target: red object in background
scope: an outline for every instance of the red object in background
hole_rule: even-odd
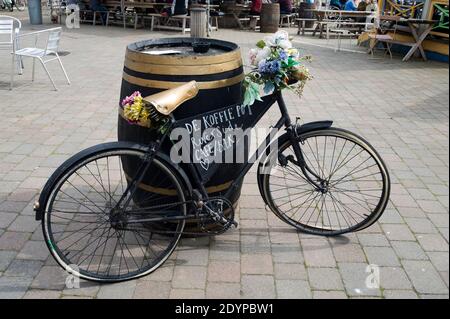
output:
[[[253,13],[260,13],[262,8],[262,0],[253,0],[252,3],[250,11]]]

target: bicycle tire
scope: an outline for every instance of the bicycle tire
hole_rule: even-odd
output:
[[[320,137],[335,138],[341,138],[352,143],[368,154],[368,158],[372,159],[374,163],[370,168],[374,171],[377,166],[381,179],[366,182],[374,184],[377,183],[382,185],[379,199],[376,205],[371,203],[374,208],[367,216],[359,221],[355,219],[355,223],[350,225],[347,220],[348,227],[340,229],[335,229],[331,228],[331,219],[328,227],[321,227],[313,226],[297,221],[289,217],[280,207],[280,203],[275,202],[273,194],[273,187],[271,188],[270,182],[273,164],[265,164],[272,166],[266,167],[270,172],[266,171],[259,177],[262,183],[262,195],[274,214],[287,223],[293,226],[303,232],[318,235],[333,236],[364,229],[370,226],[380,218],[388,203],[390,192],[390,179],[387,167],[382,159],[374,148],[363,138],[349,131],[336,128],[330,128],[328,129],[318,130],[301,134],[298,138],[298,141],[306,141],[309,139]],[[287,135],[283,135],[279,140],[279,148],[271,151],[270,158],[290,148],[292,144]],[[355,198],[355,194],[349,192],[357,192],[358,189],[347,190],[347,195],[342,189],[338,188],[342,196],[346,196],[350,199],[354,199],[355,203],[354,205],[361,204],[363,199],[367,200],[365,197]],[[340,206],[342,205],[343,209],[338,207],[334,209],[335,214],[339,223],[339,218],[338,211],[346,208],[339,194],[341,201]],[[292,185],[292,188],[297,187],[301,195],[307,196],[309,194],[307,189],[301,189],[297,186]],[[355,182],[358,178],[354,180],[348,181],[344,178],[344,182],[338,180],[338,183],[351,182]],[[304,177],[298,175],[298,180],[302,180],[305,185]],[[345,211],[345,215],[353,214],[353,211]],[[348,163],[335,163],[336,167]],[[373,193],[367,194],[360,192],[366,196],[374,196]],[[288,193],[286,197],[290,199],[293,195]],[[319,210],[317,219],[324,218],[319,216],[321,209]],[[312,206],[317,205],[314,198]],[[329,195],[335,198],[339,195]],[[329,143],[325,138],[325,145]],[[352,149],[349,154],[354,154]],[[279,164],[278,159],[274,162]],[[304,146],[301,150],[305,150]],[[313,192],[319,190],[311,190]],[[315,206],[314,211],[317,211]],[[354,211],[357,215],[359,213]]]
[[[115,196],[120,196],[120,191],[107,193],[106,186],[101,184],[96,174],[92,174],[88,182],[87,172],[92,170],[82,169],[95,162],[98,169],[98,177],[105,169],[105,165],[100,160],[107,158],[108,179],[112,171],[109,166],[114,164],[112,159],[115,155],[119,164],[119,170],[125,172],[127,161],[145,158],[146,152],[143,147],[129,143],[118,142],[98,145],[75,155],[62,164],[57,177],[53,177],[50,187],[45,188],[47,193],[42,196],[45,200],[40,203],[45,208],[42,221],[42,228],[47,246],[58,264],[67,271],[83,279],[100,282],[116,282],[134,279],[144,276],[154,271],[168,259],[176,247],[183,231],[185,223],[184,219],[170,224],[170,227],[175,227],[171,237],[166,235],[158,237],[144,222],[141,228],[132,227],[128,229],[121,224],[113,226],[111,212],[102,211],[102,207],[111,208]],[[175,194],[171,193],[170,200],[177,198],[179,203],[174,210],[185,216],[187,212],[183,183],[172,167],[156,156],[151,163],[151,169],[157,168],[161,170],[154,176],[160,180],[165,176],[167,183],[172,183]],[[159,243],[164,242],[166,246],[162,247],[157,254],[152,251],[156,258],[150,262],[147,253],[148,248],[142,248],[149,246],[152,238]],[[170,201],[161,195],[159,198],[150,196],[139,203],[144,203]],[[151,206],[140,206],[136,203],[138,214],[142,214],[141,210],[151,211]],[[61,212],[60,202],[72,209],[77,205],[78,211],[68,211],[64,208]],[[80,262],[81,257],[88,252],[79,252],[92,250],[92,245],[96,245],[96,249]],[[85,238],[80,239],[76,236],[88,237],[86,245],[83,249],[78,247]],[[97,274],[90,268],[94,258],[98,264]],[[143,253],[142,262],[135,262],[139,248]],[[73,185],[78,179],[80,189],[89,189],[89,193],[83,193]],[[117,238],[108,244],[109,236],[112,229]],[[127,262],[127,257],[129,262],[134,261],[135,266],[131,270]],[[78,202],[73,198],[79,193],[83,195]],[[94,235],[96,231],[103,233],[96,240]],[[78,224],[87,224],[79,229],[72,229]],[[75,234],[68,245],[62,243]],[[107,249],[111,250],[113,246],[114,250],[107,255],[103,255]],[[145,231],[149,234],[148,244],[144,237]],[[91,258],[88,266],[84,263],[85,258]],[[98,187],[91,187],[96,179]],[[57,195],[70,192],[71,196]],[[111,260],[109,265],[104,265],[107,259]],[[69,228],[69,235],[62,233]],[[121,268],[122,260],[127,269]],[[175,207],[172,201],[167,207]],[[121,175],[120,181],[123,187],[124,182]],[[78,255],[78,264],[73,260]],[[99,204],[105,200],[105,207]],[[117,259],[121,260],[117,268]],[[112,189],[119,190],[119,185]],[[121,252],[116,251],[119,245]],[[107,231],[106,241],[103,239]],[[111,269],[115,269],[116,273],[112,273]],[[84,212],[79,211],[81,207]]]

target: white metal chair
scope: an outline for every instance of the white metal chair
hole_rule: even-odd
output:
[[[35,46],[37,45],[38,37],[43,34],[48,33],[46,48],[44,49],[34,47],[32,48],[26,48],[20,49],[15,52],[15,55],[21,57],[29,57],[33,58],[32,81],[34,81],[35,75],[35,60],[38,59],[41,63],[51,82],[55,90],[58,90],[46,66],[46,63],[56,60],[58,61],[67,81],[68,85],[70,85],[70,81],[60,58],[58,54],[58,48],[62,31],[61,27],[54,28],[20,35],[19,37],[31,36],[35,36]],[[51,57],[48,60],[47,57]]]
[[[12,57],[11,71],[11,75],[10,90],[13,86],[14,68],[14,64],[15,60],[14,57],[15,53],[18,48],[18,35],[20,31],[21,25],[21,21],[16,18],[8,16],[0,16],[0,49],[4,49],[9,50]],[[22,63],[21,59],[17,59],[17,72],[22,75]]]

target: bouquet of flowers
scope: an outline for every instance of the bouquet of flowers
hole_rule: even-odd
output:
[[[246,74],[244,81],[244,105],[252,105],[257,100],[261,100],[260,91],[263,90],[265,94],[269,94],[276,90],[291,89],[295,91],[297,95],[301,96],[304,87],[307,81],[312,78],[308,70],[305,66],[303,62],[311,60],[309,56],[301,57],[298,50],[292,47],[287,31],[278,31],[278,32],[261,40],[256,44],[256,48],[250,50],[249,55],[249,59],[253,69],[250,73]]]
[[[121,104],[123,108],[124,117],[125,116],[129,123],[135,124],[142,121],[148,121],[150,117],[150,114],[143,101],[142,95],[138,90],[131,95],[124,98]]]

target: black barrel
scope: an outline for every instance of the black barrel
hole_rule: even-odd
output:
[[[242,59],[239,47],[234,43],[210,39],[182,38],[168,38],[149,40],[130,44],[126,51],[120,101],[134,92],[139,91],[146,96],[172,88],[192,80],[197,81],[200,91],[196,97],[180,106],[174,113],[176,119],[186,118],[231,105],[242,103],[242,81],[244,77]],[[123,117],[123,110],[119,105],[118,132],[118,140],[123,141],[131,141],[145,144],[155,138],[147,123],[131,124]],[[229,188],[242,164],[222,164],[222,166],[205,186],[209,195],[214,196],[223,195]],[[192,43],[199,40],[210,43],[210,50],[206,53],[193,53]],[[173,55],[152,55],[144,52],[155,50],[176,50],[182,53]],[[232,193],[231,202],[236,205],[240,195],[241,186]],[[142,190],[155,189],[154,185],[146,185],[144,180],[141,186]],[[163,149],[168,153],[171,146],[166,145]],[[156,185],[159,190],[161,185]],[[189,170],[185,170],[189,176]]]
[[[314,10],[316,8],[314,3],[302,2],[301,1],[299,8],[299,18],[303,18],[312,19],[314,18],[314,12],[311,10]],[[314,25],[314,21],[306,21],[305,23],[305,27],[308,28],[312,28]]]

